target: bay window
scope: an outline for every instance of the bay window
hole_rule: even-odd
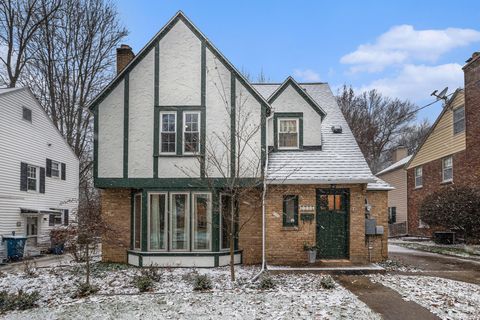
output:
[[[193,196],[193,242],[194,250],[211,250],[211,207],[210,194],[204,193],[194,193]]]
[[[171,236],[170,241],[170,247],[172,251],[189,251],[189,193],[171,193],[170,215],[170,232]]]
[[[167,193],[154,193],[149,195],[149,250],[166,250],[167,246],[167,213],[168,209],[167,202]]]

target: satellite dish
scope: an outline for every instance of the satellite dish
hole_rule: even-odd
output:
[[[446,101],[446,94],[448,90],[448,87],[446,87],[438,94],[437,95],[438,90],[433,91],[431,94],[431,96],[433,96],[437,97],[438,100],[445,99]]]

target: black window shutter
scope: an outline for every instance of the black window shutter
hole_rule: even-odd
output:
[[[69,211],[68,209],[64,209],[64,225],[67,226],[68,226],[69,222]]]
[[[27,191],[27,167],[28,167],[27,163],[25,163],[21,162],[21,167],[20,184],[20,190],[23,191]]]
[[[54,216],[55,215],[51,214],[49,216],[49,226],[54,226]]]
[[[45,168],[41,167],[40,170],[40,183],[39,192],[41,193],[45,193]]]
[[[66,180],[66,165],[65,163],[61,163],[61,180]]]
[[[46,161],[46,175],[47,177],[51,177],[51,170],[52,164],[52,160],[47,158]]]

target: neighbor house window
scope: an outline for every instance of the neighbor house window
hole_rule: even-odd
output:
[[[200,148],[200,112],[185,112],[183,122],[184,122],[183,145],[184,143],[184,153],[198,153]]]
[[[283,198],[283,226],[285,227],[294,226],[298,226],[298,196],[296,195],[285,195]]]
[[[62,216],[59,212],[58,214],[49,214],[49,226],[55,226],[62,225]]]
[[[421,166],[414,168],[415,180],[415,188],[419,188],[423,186],[423,175],[422,171],[423,171]]]
[[[54,177],[59,178],[60,176],[60,169],[61,171],[60,163],[55,161],[52,161],[51,164],[51,177]]]
[[[22,108],[22,113],[23,119],[27,121],[32,122],[32,111],[29,109],[25,107]]]
[[[134,249],[136,249],[140,250],[141,248],[141,233],[142,227],[141,229],[142,202],[142,198],[141,194],[136,194],[134,197],[134,217],[133,221],[134,227],[133,225],[134,235],[134,241],[133,245]]]
[[[278,121],[278,149],[299,149],[299,118],[279,118]]]
[[[449,182],[453,180],[453,160],[451,156],[448,157],[443,159],[442,160],[442,181],[445,182]]]
[[[465,131],[465,111],[463,106],[453,110],[453,124],[454,134],[456,134]]]
[[[28,165],[27,168],[27,190],[36,191],[37,191],[38,187],[38,168],[34,166]]]
[[[211,207],[210,194],[206,193],[193,193],[193,209],[192,213],[193,221],[193,242],[194,250],[211,250]]]
[[[160,137],[161,153],[176,153],[176,113],[160,113],[161,121],[161,132]]]
[[[391,224],[396,223],[396,207],[389,207],[388,210],[388,223]]]
[[[170,193],[170,200],[171,201],[170,208],[170,246],[171,250],[176,251],[189,251],[189,193]]]
[[[168,210],[167,201],[167,193],[153,193],[149,195],[149,250],[166,250],[167,246],[167,214]]]
[[[232,197],[227,194],[221,194],[220,201],[220,219],[221,219],[220,223],[221,229],[220,227],[221,249],[225,250],[230,248],[230,234],[232,217],[231,210]]]

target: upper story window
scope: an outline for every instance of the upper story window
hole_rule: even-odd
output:
[[[454,134],[460,133],[465,131],[465,111],[463,106],[453,110],[453,126]]]
[[[38,180],[39,182],[38,175],[38,168],[34,166],[28,165],[27,168],[27,190],[33,191],[37,191],[38,189]]]
[[[184,124],[183,141],[183,146],[184,153],[198,153],[200,149],[200,112],[184,112],[184,116],[183,120]]]
[[[423,186],[423,170],[421,166],[414,168],[415,178],[415,188],[419,188]]]
[[[46,177],[57,178],[62,180],[66,180],[66,164],[61,162],[46,158]]]
[[[453,180],[453,160],[451,156],[450,156],[443,159],[442,160],[442,182],[449,182]]]
[[[299,149],[299,118],[278,118],[278,149]]]
[[[170,153],[174,154],[176,151],[176,113],[172,112],[173,113],[161,113],[160,118],[161,116],[161,133],[160,137],[161,153]]]
[[[24,107],[22,107],[22,109],[23,119],[27,121],[32,122],[32,113],[31,109]]]
[[[54,177],[59,178],[60,176],[60,163],[55,161],[52,161],[51,166],[51,177]]]

